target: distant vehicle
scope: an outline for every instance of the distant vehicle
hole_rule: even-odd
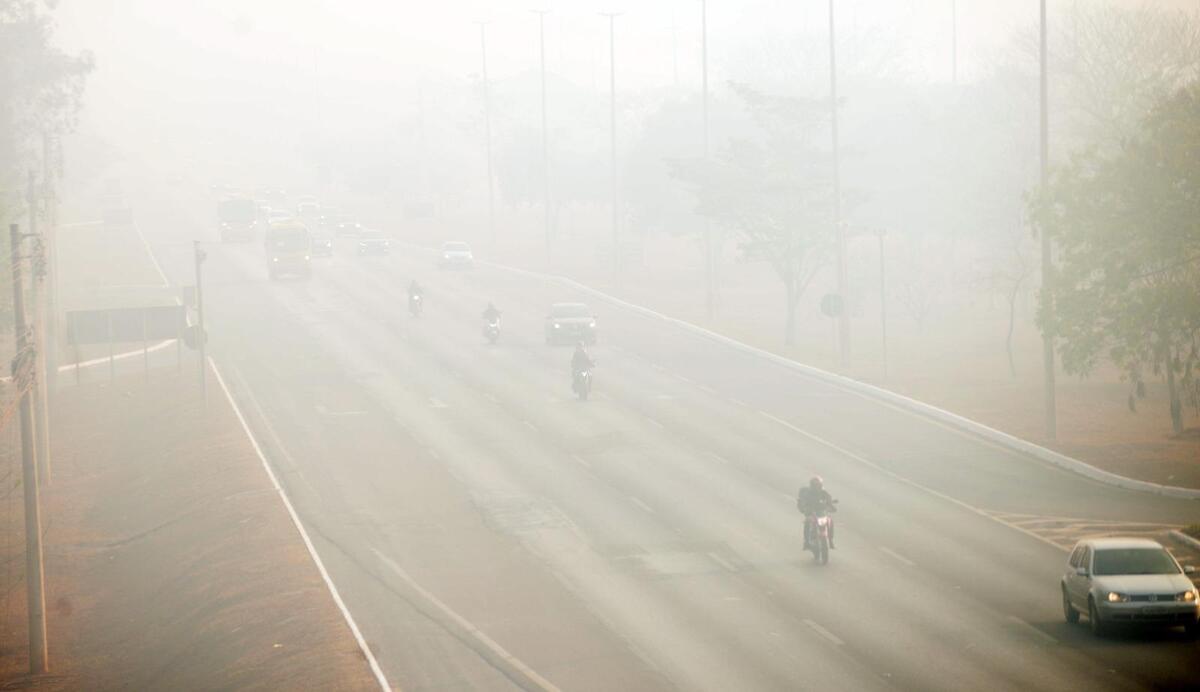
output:
[[[220,234],[222,242],[231,242],[252,240],[254,233],[254,225],[257,218],[258,207],[254,200],[247,197],[234,196],[222,199],[217,205],[217,214]]]
[[[268,276],[272,280],[276,280],[282,276],[291,275],[307,279],[311,276],[311,236],[306,226],[296,221],[288,221],[272,224],[267,230],[264,245],[267,257]]]
[[[319,214],[319,205],[315,198],[307,197],[298,201],[296,209],[296,214],[298,218],[307,223],[315,222]]]
[[[284,209],[270,208],[267,212],[267,219],[268,223],[273,223],[290,220],[294,218],[292,214]]]
[[[580,401],[586,401],[590,395],[593,377],[591,368],[579,370],[573,373],[572,389]]]
[[[336,232],[338,236],[352,237],[356,237],[362,234],[365,230],[361,224],[352,220],[346,219],[336,223]]]
[[[348,217],[341,211],[333,207],[321,207],[317,215],[316,223],[318,228],[331,231],[336,230],[341,223],[348,220]]]
[[[286,197],[286,191],[280,187],[275,187],[267,186],[258,188],[255,193],[258,198],[274,202],[282,202]]]
[[[1138,538],[1097,538],[1081,540],[1071,552],[1061,586],[1064,617],[1069,624],[1078,622],[1081,614],[1086,614],[1093,633],[1100,635],[1116,624],[1140,624],[1170,627],[1183,626],[1192,636],[1200,632],[1200,595],[1189,577],[1196,571],[1191,566],[1183,568],[1163,546],[1153,540]]]
[[[358,237],[357,253],[360,255],[385,255],[389,253],[390,247],[390,241],[383,233],[373,230],[363,230]]]
[[[495,345],[499,339],[500,333],[500,317],[496,316],[485,320],[483,331],[483,335],[491,345]]]
[[[591,313],[586,304],[580,303],[554,303],[545,319],[545,339],[547,344],[575,343],[581,341],[590,345],[596,343],[597,336],[596,327],[596,317]]]
[[[311,254],[314,257],[331,257],[333,254],[333,236],[323,231],[311,232],[312,251]]]
[[[439,265],[443,268],[470,268],[473,264],[473,256],[470,247],[467,243],[458,241],[450,241],[442,244]]]

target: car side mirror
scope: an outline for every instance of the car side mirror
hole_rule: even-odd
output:
[[[1075,571],[1076,575],[1083,577],[1089,577],[1090,575],[1087,567],[1081,567],[1076,567]]]
[[[1197,570],[1194,566],[1190,565],[1183,566],[1184,574],[1190,575],[1195,574]]]

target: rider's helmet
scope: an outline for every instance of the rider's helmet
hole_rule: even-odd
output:
[[[809,487],[815,490],[823,489],[823,480],[821,476],[815,475],[810,479],[809,483]]]

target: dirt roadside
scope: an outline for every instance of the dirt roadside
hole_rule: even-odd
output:
[[[191,378],[160,369],[147,385],[140,375],[62,389],[57,402],[54,481],[42,494],[51,675],[34,680],[27,676],[21,499],[2,531],[16,578],[4,586],[0,628],[0,689],[292,689],[357,690],[378,689],[370,669],[230,407],[213,380],[206,409]]]

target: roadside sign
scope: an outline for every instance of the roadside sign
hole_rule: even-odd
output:
[[[185,326],[184,306],[176,304],[147,307],[68,311],[67,316],[67,331],[68,345],[138,342],[179,337]]]

